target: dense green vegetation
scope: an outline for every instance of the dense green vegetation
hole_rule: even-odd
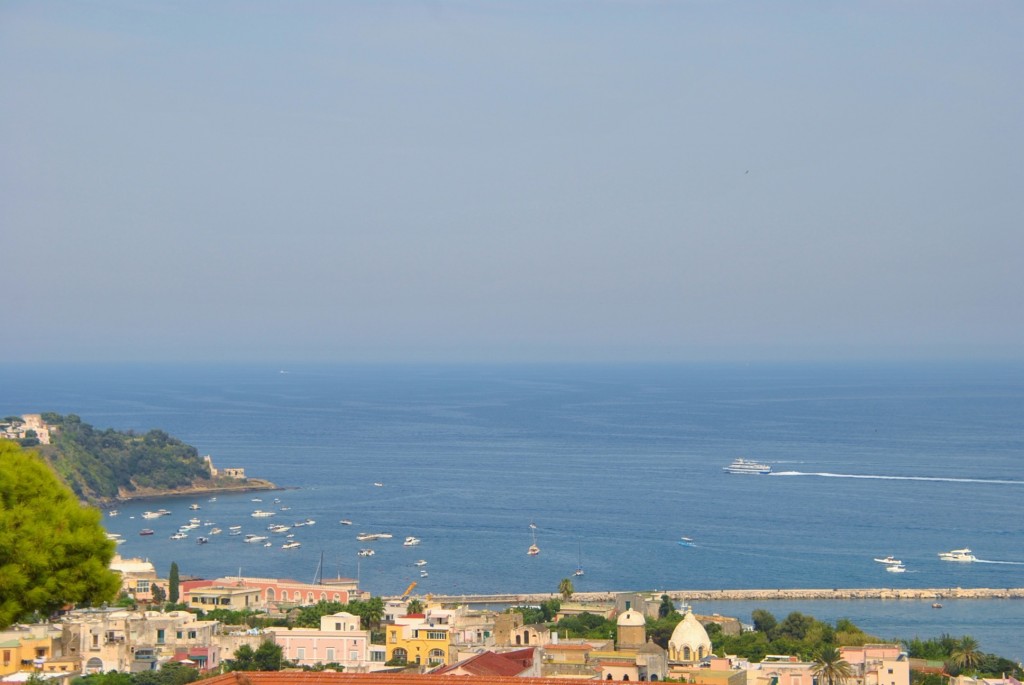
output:
[[[141,488],[167,490],[188,487],[199,482],[211,486],[209,469],[195,448],[159,430],[152,430],[144,434],[96,429],[73,414],[65,416],[46,412],[41,418],[54,428],[51,432],[52,445],[39,445],[39,452],[80,499],[94,503],[112,500],[122,494],[129,494]]]
[[[3,440],[0,444],[0,628],[4,628],[28,615],[37,613],[44,617],[66,604],[98,603],[115,599],[120,586],[120,577],[108,569],[116,545],[105,536],[99,511],[81,505],[68,488],[61,483],[37,454],[24,450],[14,442]]]

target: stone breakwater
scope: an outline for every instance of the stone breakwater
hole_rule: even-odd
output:
[[[915,600],[961,599],[1024,599],[1024,588],[957,588],[897,589],[892,588],[774,589],[703,590],[645,590],[636,592],[658,596],[666,594],[674,600],[692,601],[765,600],[848,600],[871,599]],[[461,604],[535,604],[559,596],[556,592],[527,594],[461,595],[433,596],[433,600],[445,603]],[[616,595],[632,591],[608,591],[604,592],[577,592],[572,595],[572,601],[578,603],[597,603],[614,601]]]

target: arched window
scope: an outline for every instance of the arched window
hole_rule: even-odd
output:
[[[87,661],[85,669],[87,673],[102,673],[104,669],[102,660],[97,657],[92,657]]]
[[[434,665],[443,663],[445,659],[445,652],[440,649],[432,649],[428,654],[428,664]]]
[[[325,592],[321,592],[320,597],[321,601],[327,601],[327,593]]]
[[[653,682],[657,681],[658,680],[658,676],[656,674],[652,674],[650,677],[650,681]]]
[[[628,673],[623,675],[623,680],[626,681],[630,681]]]
[[[610,673],[606,675],[606,680],[610,680],[609,681],[613,679],[611,673]]]
[[[691,650],[689,646],[683,646],[683,656],[682,661],[691,661]]]
[[[519,647],[522,643],[522,639],[521,637],[518,633],[515,638],[515,644]]]
[[[286,590],[282,590],[281,597],[283,602],[288,600],[288,593]]]
[[[308,591],[310,592],[307,592],[307,600],[311,603],[315,602],[314,601],[314,594],[312,591]]]
[[[392,653],[392,660],[399,663],[406,663],[408,659],[408,653],[406,649],[402,648],[395,648]]]
[[[267,601],[274,601],[276,597],[275,589],[269,586],[266,591],[266,597]]]
[[[524,642],[525,646],[530,644],[530,639],[529,631],[524,631]]]
[[[338,593],[334,593],[333,597],[333,601],[338,602],[340,602],[340,594]]]

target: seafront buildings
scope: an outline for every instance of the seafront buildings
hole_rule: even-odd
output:
[[[324,666],[345,672],[336,685],[359,682],[423,684],[442,676],[460,676],[460,685],[470,685],[477,680],[495,685],[505,679],[634,681],[654,682],[672,679],[698,685],[815,685],[813,666],[790,655],[777,655],[754,664],[738,657],[714,656],[705,624],[716,623],[729,632],[741,629],[738,621],[721,617],[699,617],[687,608],[664,648],[654,643],[647,633],[647,617],[656,617],[660,598],[633,593],[620,595],[603,604],[578,605],[567,601],[559,618],[587,611],[615,620],[615,637],[599,639],[569,638],[544,625],[524,624],[522,613],[469,609],[465,604],[443,605],[427,599],[420,613],[408,613],[409,598],[391,600],[384,606],[383,641],[375,644],[357,616],[345,611],[322,616],[318,628],[273,627],[262,630],[205,620],[188,611],[106,608],[71,611],[54,623],[15,627],[0,634],[0,680],[16,682],[34,673],[61,680],[82,674],[116,671],[137,674],[175,661],[203,672],[215,672],[244,644],[256,649],[265,640],[280,645],[284,659],[300,667]],[[347,602],[364,596],[354,580],[341,578],[319,585],[284,579],[240,576],[181,582],[181,601],[192,609],[253,609],[281,615],[297,607],[323,601]],[[843,657],[854,670],[848,685],[910,685],[910,662],[897,644],[843,648]],[[116,559],[125,590],[141,600],[166,584],[145,560]],[[304,685],[303,673],[279,674],[264,681],[262,674],[248,681],[255,685]],[[210,685],[237,685],[233,675],[212,680]],[[333,676],[326,670],[317,684],[329,685]]]

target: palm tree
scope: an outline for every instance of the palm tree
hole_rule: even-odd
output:
[[[571,579],[565,578],[561,580],[559,587],[559,592],[565,600],[569,599],[575,591]]]
[[[850,664],[843,659],[840,651],[837,647],[826,645],[821,648],[816,655],[812,672],[817,680],[818,685],[842,685],[853,676],[853,670]]]
[[[957,643],[955,648],[951,651],[950,656],[953,664],[963,671],[970,671],[976,668],[981,658],[981,654],[978,649],[979,643],[973,638],[969,636],[963,636]]]

